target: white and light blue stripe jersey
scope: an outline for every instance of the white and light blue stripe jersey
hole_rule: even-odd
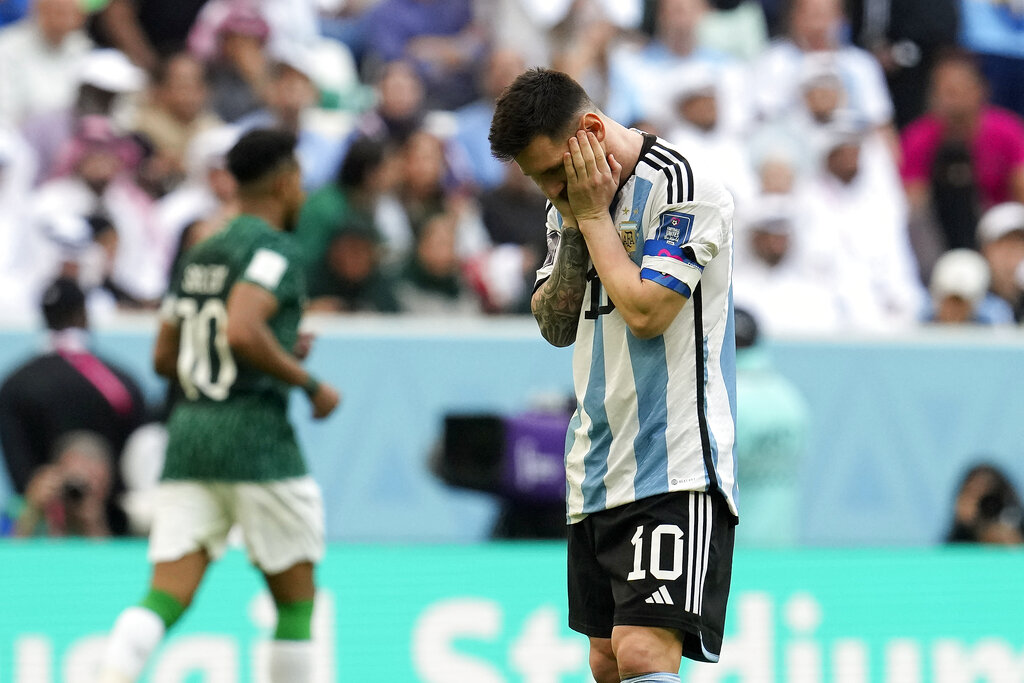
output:
[[[591,266],[575,343],[573,369],[577,408],[568,428],[566,443],[567,513],[570,524],[589,514],[669,491],[720,491],[738,517],[734,449],[735,427],[735,345],[731,297],[733,233],[733,200],[723,183],[692,165],[676,147],[647,133],[636,169],[620,190],[610,211],[627,251],[641,270],[639,276],[675,290],[689,299],[664,334],[645,341],[634,336],[602,288],[595,269]],[[550,276],[561,236],[561,216],[550,206],[547,216],[549,254],[537,277],[538,288]]]

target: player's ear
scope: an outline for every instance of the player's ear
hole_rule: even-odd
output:
[[[603,142],[605,135],[605,126],[603,120],[597,113],[589,112],[582,116],[580,128],[588,132],[593,133],[599,142]]]
[[[272,183],[273,194],[278,197],[286,197],[291,193],[291,189],[293,182],[293,174],[290,169],[282,168],[273,176]]]

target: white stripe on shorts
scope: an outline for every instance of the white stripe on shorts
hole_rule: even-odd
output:
[[[704,534],[704,542],[702,568],[699,583],[698,603],[697,614],[701,613],[703,602],[703,593],[708,565],[710,544],[712,528],[712,505],[711,496],[705,494],[703,497],[704,508],[706,509],[706,520]]]
[[[694,493],[690,492],[689,496],[688,535],[687,574],[686,596],[685,607],[686,611],[693,611],[693,571],[692,571],[694,552]]]

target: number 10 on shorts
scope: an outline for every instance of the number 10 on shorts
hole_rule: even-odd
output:
[[[676,524],[660,524],[651,531],[648,568],[644,569],[645,539],[644,525],[638,526],[631,540],[634,550],[633,569],[627,576],[627,581],[642,580],[647,578],[648,569],[656,580],[671,581],[678,579],[683,573],[683,555],[684,547],[682,530]],[[663,557],[663,551],[669,544],[667,539],[671,539],[670,566],[665,568],[668,558]]]

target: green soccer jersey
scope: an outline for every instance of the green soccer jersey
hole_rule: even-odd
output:
[[[226,302],[234,284],[247,281],[265,289],[276,297],[279,308],[267,324],[283,348],[292,349],[296,341],[306,287],[299,257],[291,236],[276,230],[259,218],[244,214],[233,221],[226,229],[191,249],[176,272],[160,315],[180,328],[177,373],[183,396],[176,404],[168,423],[169,438],[163,478],[229,481],[267,481],[304,475],[307,471],[287,415],[289,385],[254,368],[232,354],[226,335],[227,317]]]

